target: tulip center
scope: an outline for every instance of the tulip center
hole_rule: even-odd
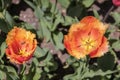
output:
[[[27,53],[25,49],[23,49],[19,51],[19,54],[24,56],[28,56],[29,55],[28,52]]]
[[[93,49],[94,45],[95,45],[95,41],[94,40],[90,38],[85,38],[87,39],[83,40],[83,45],[86,51],[91,51],[89,50]]]

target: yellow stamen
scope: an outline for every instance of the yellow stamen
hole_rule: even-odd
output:
[[[24,48],[23,50],[21,50],[19,51],[19,55],[28,56],[31,54],[27,52],[26,52]]]
[[[87,51],[91,50],[94,46],[95,45],[95,41],[89,38],[85,38],[87,39],[83,40],[83,46],[85,47],[86,51]]]

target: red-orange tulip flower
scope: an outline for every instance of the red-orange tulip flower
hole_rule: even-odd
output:
[[[94,17],[92,16],[88,16],[84,18],[80,21],[81,22],[72,25],[67,36],[66,34],[64,37],[64,44],[69,54],[77,58],[78,59],[85,57],[87,55],[88,55],[92,58],[96,57],[100,57],[101,56],[108,51],[108,43],[106,37],[104,35],[105,32],[108,27],[108,25],[106,24],[104,24]]]
[[[29,31],[24,30],[26,29],[14,27],[14,29],[13,29],[8,33],[6,41],[8,47],[6,48],[6,52],[7,58],[9,58],[11,62],[18,64],[22,64],[27,61],[31,58],[36,48],[37,44],[37,42],[35,38],[35,34],[34,34]]]

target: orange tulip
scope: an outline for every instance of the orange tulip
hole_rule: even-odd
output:
[[[9,58],[11,62],[18,64],[22,64],[27,61],[31,58],[36,48],[37,44],[37,42],[35,38],[35,34],[34,34],[29,31],[24,30],[26,29],[14,27],[14,29],[13,29],[8,33],[6,41],[8,47],[6,49],[6,53],[8,60]]]
[[[92,58],[97,57],[99,57],[103,55],[108,51],[108,43],[107,39],[104,35],[105,32],[108,27],[108,25],[106,24],[104,24],[94,17],[92,16],[88,16],[84,18],[78,23],[73,24],[70,29],[68,34],[64,36],[64,44],[69,54],[77,58],[78,59],[83,58],[87,55],[88,55]]]

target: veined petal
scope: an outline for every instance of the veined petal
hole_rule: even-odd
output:
[[[90,53],[90,57],[92,58],[96,57],[100,57],[104,55],[104,52],[105,54],[108,50],[108,46],[109,48],[107,39],[108,38],[104,37],[103,36],[101,44],[97,49]]]
[[[92,16],[88,16],[84,18],[80,21],[81,24],[85,24],[87,26],[83,27],[87,29],[91,28],[95,28],[99,30],[101,34],[104,34],[109,25],[108,24],[104,24],[94,17]]]

